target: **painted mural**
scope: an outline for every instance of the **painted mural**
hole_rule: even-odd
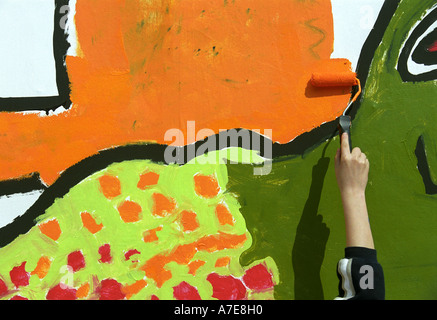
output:
[[[36,198],[30,207],[0,228],[0,299],[279,299],[333,299],[337,293],[336,266],[344,251],[344,221],[332,160],[339,145],[337,120],[356,91],[354,87],[315,88],[309,82],[313,72],[350,72],[354,68],[364,90],[352,107],[352,142],[366,152],[371,164],[367,196],[370,218],[379,260],[385,270],[387,299],[435,299],[437,270],[436,239],[436,138],[432,129],[437,120],[433,108],[436,89],[437,4],[435,0],[384,1],[355,66],[345,58],[331,59],[335,37],[332,1],[238,1],[76,0],[54,1],[53,54],[56,93],[49,96],[0,94],[0,195],[34,194]],[[6,215],[7,207],[0,207],[0,213]]]

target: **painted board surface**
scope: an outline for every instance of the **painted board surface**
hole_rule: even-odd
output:
[[[189,6],[185,1],[75,1],[62,13],[74,18],[75,24],[68,23],[70,48],[64,59],[69,85],[68,101],[38,113],[3,111],[0,115],[0,164],[2,216],[9,216],[1,230],[0,294],[2,298],[55,299],[333,299],[337,294],[336,264],[344,255],[344,226],[341,203],[333,169],[333,159],[339,144],[335,123],[351,96],[351,88],[312,88],[308,81],[313,70],[355,70],[364,90],[351,109],[353,142],[367,154],[371,164],[367,196],[370,218],[379,260],[384,268],[387,299],[434,299],[437,262],[434,254],[436,218],[435,151],[433,96],[435,92],[436,1],[361,1],[353,8],[338,1],[229,1],[219,2],[199,1]],[[30,195],[26,212],[13,205],[14,195]],[[66,3],[56,2],[57,15]],[[350,30],[355,30],[352,44]]]

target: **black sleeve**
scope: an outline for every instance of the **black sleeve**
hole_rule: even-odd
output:
[[[362,247],[349,247],[345,249],[345,257],[338,262],[337,267],[337,274],[339,281],[339,295],[336,300],[385,300],[385,286],[382,266],[378,263],[377,259],[376,250]]]

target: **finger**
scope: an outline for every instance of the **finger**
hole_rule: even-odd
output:
[[[360,157],[362,153],[360,148],[359,147],[355,147],[352,151],[351,153],[355,158],[359,159],[359,157]]]
[[[366,155],[363,153],[361,153],[359,157],[359,159],[360,163],[361,163],[365,164],[367,159]]]
[[[346,132],[344,132],[341,137],[341,155],[342,157],[351,154],[350,149],[348,135]]]

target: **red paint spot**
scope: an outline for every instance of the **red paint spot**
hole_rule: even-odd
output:
[[[9,300],[28,300],[30,299],[17,295],[13,297]]]
[[[47,300],[76,300],[76,289],[69,287],[64,284],[58,284],[58,285],[50,289],[47,294],[46,297]]]
[[[112,259],[110,252],[110,246],[109,244],[105,244],[100,247],[98,251],[101,257],[99,260],[99,262],[104,263],[109,263],[113,260]]]
[[[85,267],[85,260],[83,255],[81,251],[76,251],[69,254],[67,259],[68,263],[68,265],[72,268],[73,272],[75,272]]]
[[[13,268],[10,272],[10,276],[11,280],[15,286],[17,288],[29,285],[29,283],[30,273],[26,272],[25,270],[25,266],[26,262],[23,262],[20,266],[16,267]]]
[[[8,293],[8,289],[5,283],[1,278],[0,280],[0,298]]]
[[[246,286],[253,290],[264,290],[272,288],[274,285],[272,279],[272,275],[268,271],[265,265],[259,264],[247,270],[245,274],[242,279]]]
[[[173,287],[173,293],[174,297],[178,300],[201,300],[201,298],[199,294],[197,289],[186,282],[184,281],[177,286]]]
[[[151,300],[160,300],[156,295],[152,295],[151,298]]]
[[[100,296],[100,300],[121,300],[125,298],[125,295],[122,290],[122,285],[117,281],[113,279],[106,279],[101,281],[101,285],[99,289]]]
[[[428,49],[429,52],[437,52],[437,39]]]
[[[215,273],[211,273],[206,279],[212,284],[213,288],[213,293],[212,297],[216,298],[220,300],[240,300],[245,298],[246,294],[246,288],[240,280],[235,278],[231,276],[221,276]]]
[[[130,259],[131,256],[137,254],[141,254],[138,250],[134,249],[130,250],[125,254],[125,259],[126,261]]]

